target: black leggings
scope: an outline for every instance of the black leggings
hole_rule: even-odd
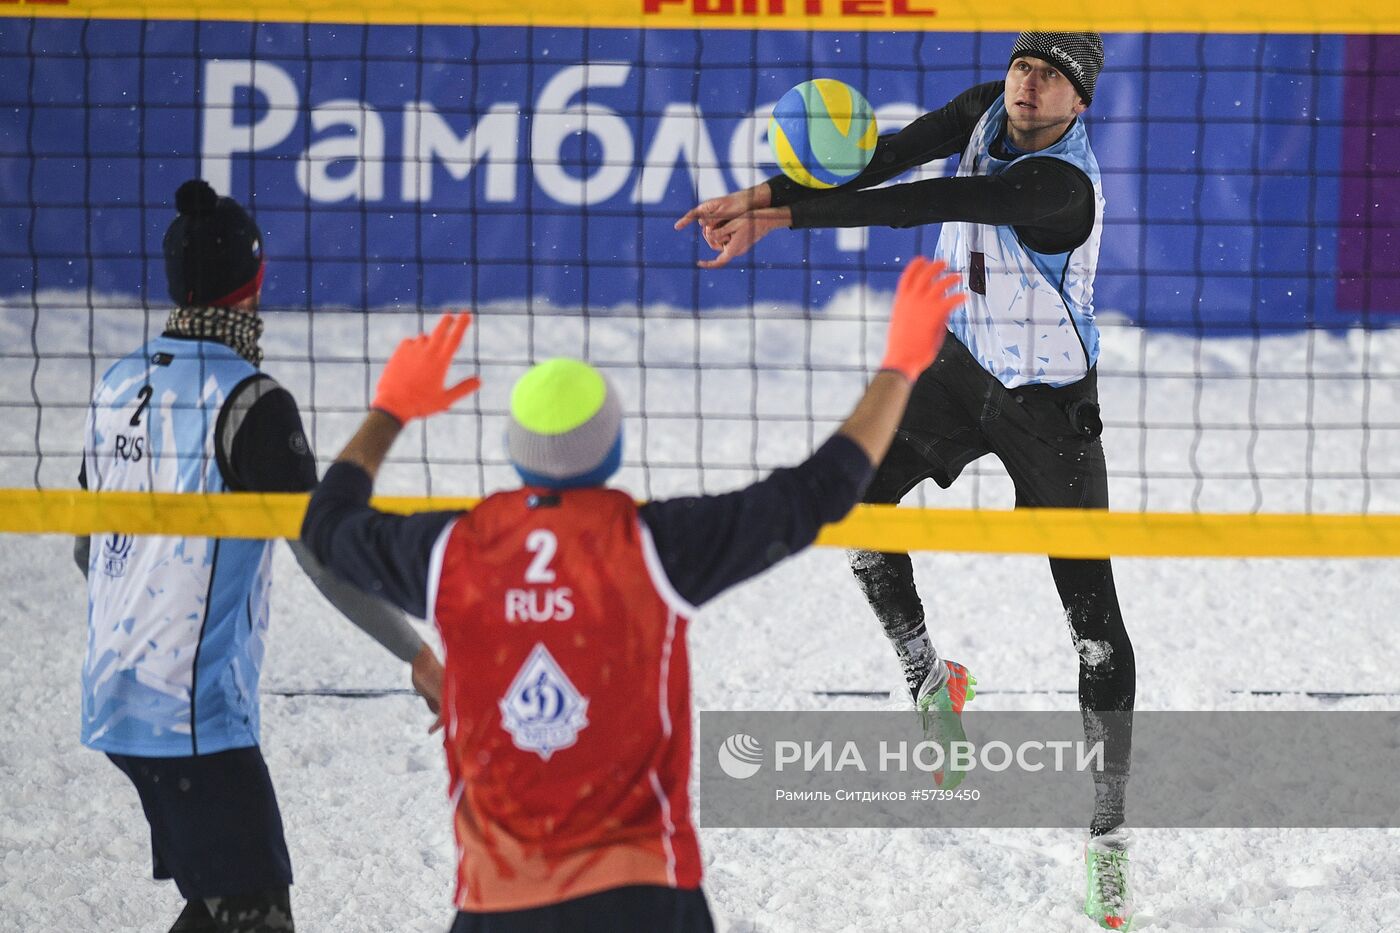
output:
[[[868,503],[894,504],[928,477],[947,489],[967,464],[990,452],[1001,458],[1015,486],[1017,507],[1108,508],[1107,471],[1096,425],[1082,420],[1086,408],[1097,414],[1096,373],[1058,390],[1041,386],[1007,389],[983,369],[951,335],[936,361],[917,381],[895,441],[863,498]],[[1105,832],[1122,822],[1123,794],[1131,755],[1131,715],[1135,700],[1135,658],[1119,607],[1110,561],[1051,558],[1049,562],[1079,658],[1079,699],[1087,736],[1105,738],[1105,774],[1096,777],[1097,793],[1092,831]],[[924,628],[924,611],[915,586],[910,558],[905,553],[854,551],[849,555],[855,576],[888,637],[900,644]]]

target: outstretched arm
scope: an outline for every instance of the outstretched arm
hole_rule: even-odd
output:
[[[470,314],[445,315],[433,333],[403,340],[383,372],[371,411],[314,494],[303,523],[301,544],[314,561],[328,566],[359,589],[385,598],[418,617],[427,617],[433,608],[427,604],[429,565],[434,544],[459,513],[443,512],[405,516],[384,514],[370,507],[369,498],[375,476],[405,422],[441,411],[480,386],[475,376],[448,388],[443,381],[471,318]],[[413,658],[413,686],[439,712],[444,668],[426,645]],[[440,716],[433,730],[443,724]]]
[[[965,299],[955,288],[959,277],[943,274],[943,265],[918,259],[906,270],[897,293],[884,362],[852,414],[830,440],[802,465],[777,471],[745,489],[724,495],[692,497],[649,503],[640,510],[672,587],[692,605],[698,605],[810,545],[824,524],[841,520],[856,504],[890,444],[901,418],[914,380],[931,364],[943,342],[948,314]]]
[[[1092,230],[1096,212],[1092,182],[1082,170],[1061,159],[1044,157],[1024,159],[1000,174],[930,179],[869,191],[847,191],[827,199],[799,203],[791,206],[789,224],[794,229],[845,227],[887,226],[898,228],[952,221],[1014,226],[1027,237],[1028,244],[1044,252],[1062,252],[1081,244]]]
[[[860,175],[836,189],[809,189],[781,175],[751,188],[702,202],[677,221],[675,229],[680,230],[697,221],[707,244],[719,253],[714,258],[697,262],[700,268],[719,268],[747,252],[761,239],[774,230],[802,226],[793,219],[800,216],[798,209],[822,204],[829,199],[881,184],[919,165],[959,153],[966,146],[976,122],[1001,92],[1002,82],[991,82],[969,89],[941,109],[924,115],[898,132],[881,137],[869,165]],[[818,224],[814,226],[855,226],[851,224]]]
[[[300,539],[288,542],[299,565],[323,596],[344,616],[401,660],[410,664],[414,684],[433,713],[439,713],[441,690],[441,665],[433,651],[419,636],[400,611],[382,599],[371,596],[336,576],[318,560]]]
[[[840,189],[830,197],[800,201],[789,206],[754,209],[703,228],[707,244],[720,252],[712,259],[698,262],[701,268],[719,268],[752,249],[755,243],[774,230],[882,226],[900,228],[952,221],[1014,226],[1029,246],[1044,253],[1062,253],[1081,245],[1093,230],[1096,208],[1093,186],[1085,172],[1063,160],[1045,157],[1025,159],[997,175],[936,178],[869,191]]]
[[[317,559],[357,587],[385,598],[421,619],[429,617],[433,607],[427,605],[428,571],[432,548],[447,526],[463,513],[439,512],[398,515],[381,512],[368,505],[375,476],[406,421],[441,411],[480,386],[475,376],[448,388],[442,384],[470,320],[470,315],[445,315],[433,333],[404,340],[389,361],[380,380],[373,407],[314,493],[302,527],[302,540]]]

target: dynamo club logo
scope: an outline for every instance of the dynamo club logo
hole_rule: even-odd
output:
[[[582,696],[564,673],[543,643],[538,643],[509,686],[505,696],[498,701],[504,729],[510,733],[517,748],[535,752],[547,762],[554,752],[574,745],[579,732],[589,724],[586,715],[588,699]]]
[[[734,779],[742,780],[751,777],[760,770],[763,760],[763,748],[756,738],[744,733],[737,733],[728,737],[721,746],[718,752],[718,761],[725,774]]]
[[[115,579],[122,577],[125,573],[133,541],[131,535],[114,534],[104,539],[102,557],[102,567],[104,574]]]

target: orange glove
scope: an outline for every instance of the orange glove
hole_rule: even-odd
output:
[[[380,378],[372,408],[384,412],[402,424],[446,410],[455,402],[480,388],[480,378],[473,376],[447,388],[444,383],[453,358],[472,319],[469,311],[456,314],[444,314],[432,332],[404,339],[390,358]]]
[[[958,273],[943,274],[947,265],[942,261],[933,261],[917,256],[908,265],[899,282],[894,300],[887,337],[886,353],[880,369],[897,371],[912,383],[933,363],[943,343],[950,313],[966,300],[966,294],[959,287],[962,279]]]

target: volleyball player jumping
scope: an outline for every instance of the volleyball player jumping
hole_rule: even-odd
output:
[[[972,87],[942,108],[881,139],[867,169],[853,181],[832,190],[807,189],[783,177],[697,205],[677,223],[677,230],[697,220],[708,244],[719,253],[700,267],[723,267],[774,229],[943,224],[936,255],[962,275],[969,301],[949,319],[950,336],[933,365],[919,378],[893,445],[864,497],[868,503],[896,503],[927,477],[947,489],[968,463],[991,452],[1001,459],[1015,485],[1017,506],[1104,509],[1109,505],[1096,384],[1099,337],[1092,300],[1104,209],[1099,170],[1080,116],[1090,104],[1105,55],[1097,33],[1022,32],[1012,50],[1005,79]],[[1087,735],[1105,740],[1105,769],[1095,775],[1096,798],[1086,855],[1089,876],[1085,912],[1107,929],[1127,929],[1132,912],[1127,875],[1127,837],[1122,828],[1135,692],[1134,655],[1117,599],[1109,560],[1049,560],[1079,658],[1079,698]],[[854,574],[899,657],[912,697],[946,739],[950,728],[961,738],[960,712],[974,682],[961,664],[940,658],[929,637],[908,554],[860,550],[849,553]],[[961,154],[956,176],[867,190],[926,162]],[[950,773],[945,788],[962,778]]]

